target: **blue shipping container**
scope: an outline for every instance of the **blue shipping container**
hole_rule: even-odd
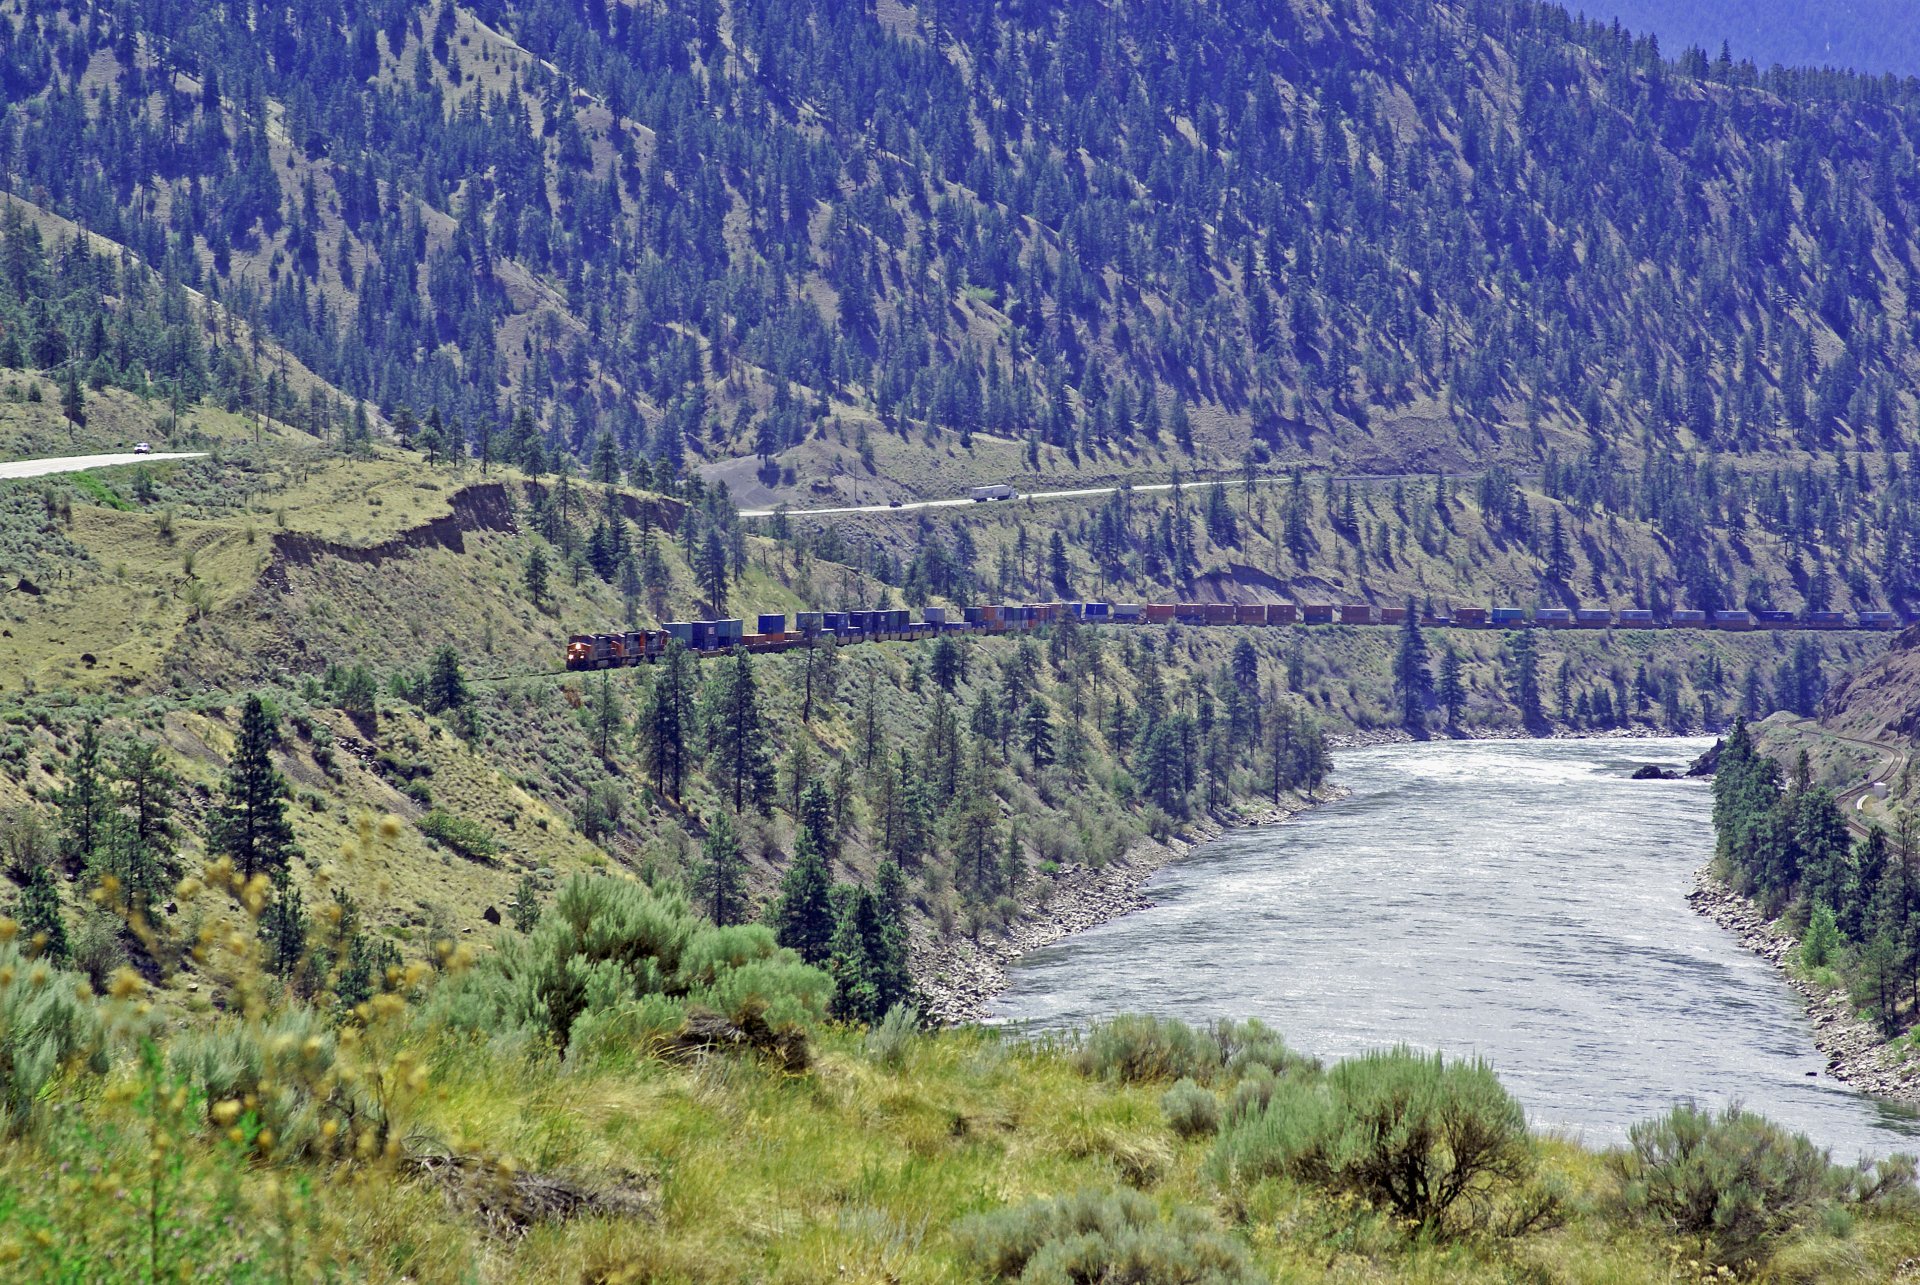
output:
[[[777,634],[785,632],[786,618],[785,614],[759,614],[757,618],[757,633],[764,634]]]

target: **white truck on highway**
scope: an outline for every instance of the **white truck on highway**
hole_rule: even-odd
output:
[[[976,502],[1015,498],[1016,492],[1013,487],[1007,484],[995,484],[970,488],[969,497]]]

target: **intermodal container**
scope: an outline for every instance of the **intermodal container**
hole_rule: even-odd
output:
[[[1029,618],[1038,623],[1050,622],[1059,619],[1063,611],[1063,604],[1055,603],[1034,604],[1030,609],[1032,614]]]
[[[1643,629],[1652,628],[1655,622],[1653,612],[1649,609],[1628,608],[1620,610],[1618,618],[1622,628]]]
[[[1331,604],[1306,604],[1301,607],[1304,622],[1310,624],[1326,624],[1332,622],[1335,612],[1335,607]]]
[[[1896,630],[1900,625],[1900,618],[1895,612],[1881,611],[1860,611],[1857,617],[1862,628]]]
[[[687,646],[693,645],[695,626],[693,622],[668,622],[665,627],[668,634]]]
[[[1164,603],[1152,603],[1144,605],[1144,616],[1147,621],[1153,623],[1165,623],[1173,621],[1176,617],[1177,609],[1176,604]]]
[[[1757,623],[1763,627],[1776,628],[1789,626],[1794,623],[1795,617],[1791,611],[1782,609],[1760,609],[1753,612]]]
[[[1207,625],[1226,625],[1236,623],[1236,609],[1234,604],[1226,603],[1224,604],[1208,604],[1204,605],[1203,620]]]
[[[1182,623],[1201,624],[1205,623],[1205,608],[1202,604],[1194,603],[1176,603],[1175,619]]]
[[[729,618],[713,622],[719,637],[728,642],[738,642],[744,635],[744,621],[736,618]]]
[[[1713,624],[1718,629],[1734,631],[1751,631],[1755,624],[1753,615],[1745,610],[1732,610],[1713,612]]]
[[[895,631],[904,631],[909,627],[911,619],[911,613],[908,609],[896,608],[888,612],[888,623]]]
[[[1671,612],[1671,621],[1674,626],[1680,628],[1705,628],[1709,622],[1707,612],[1699,610],[1682,609]]]
[[[1092,622],[1109,620],[1114,618],[1114,613],[1110,604],[1095,602],[1083,603],[1082,619]]]
[[[1296,623],[1299,617],[1298,607],[1290,602],[1281,604],[1270,604],[1267,609],[1267,621],[1269,625],[1288,625]]]
[[[1566,627],[1571,625],[1573,619],[1571,611],[1565,608],[1537,608],[1534,615],[1535,624],[1551,627]]]
[[[922,617],[925,623],[936,626],[944,625],[947,621],[948,614],[946,609],[937,607],[927,607],[922,609]]]
[[[1267,625],[1269,609],[1266,604],[1236,604],[1235,609],[1235,623],[1242,625]]]
[[[784,633],[786,618],[785,614],[758,614],[757,619],[757,632],[763,635]]]
[[[1117,623],[1142,623],[1146,617],[1146,610],[1143,604],[1112,604],[1111,611],[1113,620]]]
[[[1453,618],[1456,624],[1465,627],[1477,627],[1487,625],[1489,618],[1488,608],[1476,606],[1462,606],[1454,609]]]
[[[820,632],[825,625],[824,613],[818,612],[801,612],[796,615],[796,625],[797,631],[803,634],[810,635]]]
[[[1812,628],[1831,629],[1844,628],[1846,622],[1844,613],[1833,611],[1808,611],[1805,618],[1807,625]]]
[[[1341,623],[1365,625],[1374,623],[1374,610],[1370,604],[1342,604],[1339,609],[1339,619]]]
[[[1584,608],[1576,611],[1576,620],[1579,626],[1585,628],[1601,628],[1608,627],[1612,622],[1612,612],[1607,609],[1590,609]]]
[[[1080,602],[1066,602],[1060,605],[1062,618],[1069,617],[1076,619],[1085,619],[1087,604]]]
[[[827,631],[837,633],[843,632],[847,627],[847,614],[843,612],[824,612],[822,618],[822,627]]]
[[[1396,607],[1389,606],[1379,608],[1379,622],[1384,625],[1403,625],[1407,622],[1408,612],[1404,606]]]
[[[1514,625],[1525,624],[1527,617],[1524,609],[1516,607],[1493,607],[1491,611],[1491,620],[1494,625]]]

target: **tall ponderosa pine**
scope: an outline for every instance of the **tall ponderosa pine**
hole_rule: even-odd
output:
[[[677,640],[671,640],[651,686],[642,722],[643,758],[657,790],[676,801],[680,798],[687,764],[687,738],[692,724],[692,663],[687,649]]]
[[[774,773],[750,654],[738,648],[730,659],[720,663],[717,674],[709,683],[703,715],[709,771],[714,782],[737,813],[749,803],[764,807],[771,797]]]
[[[178,832],[172,818],[179,782],[156,743],[135,739],[119,747],[114,758],[118,809],[111,828],[108,868],[121,880],[128,906],[145,913],[174,880]]]
[[[287,816],[288,783],[273,765],[271,753],[276,736],[275,719],[258,695],[248,695],[244,704],[233,756],[228,767],[222,797],[215,808],[209,827],[209,849],[230,857],[245,877],[284,866],[293,848],[294,833]]]
[[[1416,610],[1410,602],[1406,608],[1406,617],[1393,667],[1393,688],[1400,710],[1402,726],[1417,735],[1425,731],[1427,710],[1432,698],[1432,680],[1428,665],[1428,647],[1419,626]]]
[[[77,871],[86,865],[106,839],[112,802],[104,764],[100,722],[96,717],[83,722],[72,756],[64,769],[65,783],[55,797],[60,819],[60,851],[70,870]]]
[[[1531,631],[1521,630],[1510,633],[1507,638],[1508,664],[1507,682],[1509,698],[1519,715],[1524,726],[1531,730],[1544,726],[1545,721],[1542,709],[1537,644]]]
[[[1449,730],[1457,730],[1467,697],[1461,658],[1456,649],[1449,643],[1443,653],[1440,668],[1438,692],[1438,700],[1445,713],[1446,725]]]
[[[72,957],[59,890],[59,882],[50,864],[43,860],[34,863],[26,873],[13,912],[19,925],[21,936],[30,951],[56,965],[65,965]]]

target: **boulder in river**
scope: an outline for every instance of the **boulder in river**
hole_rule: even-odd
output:
[[[1676,773],[1656,764],[1646,764],[1635,770],[1631,777],[1632,780],[1669,780],[1676,779]]]

